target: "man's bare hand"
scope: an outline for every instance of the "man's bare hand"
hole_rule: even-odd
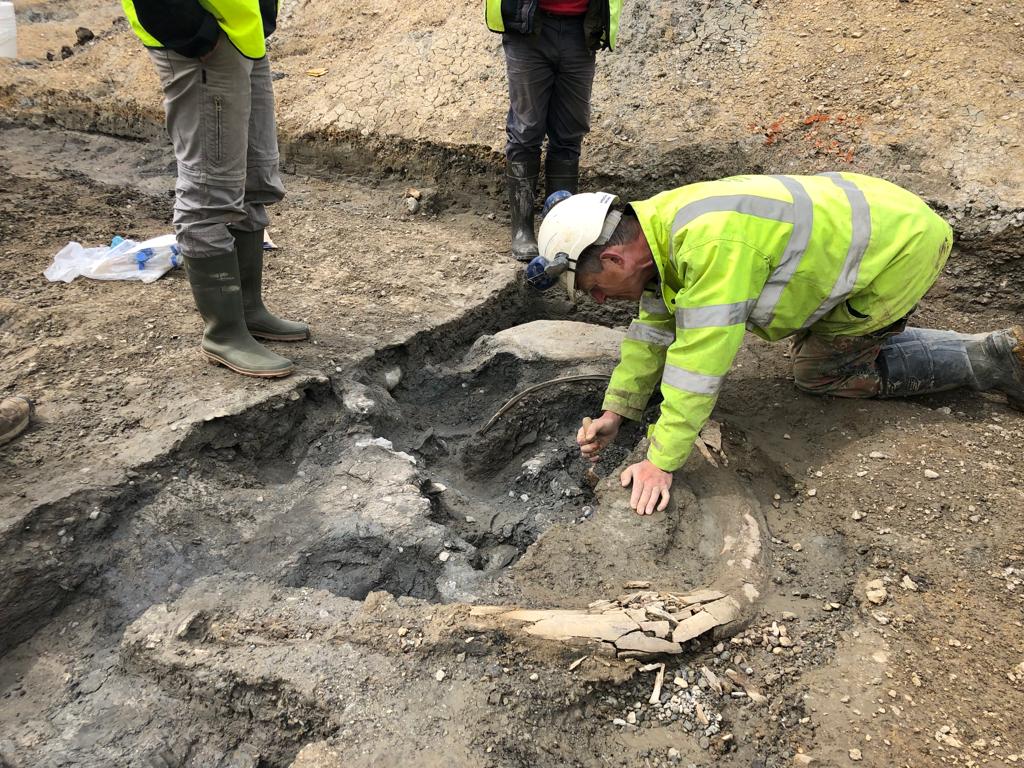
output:
[[[597,419],[584,418],[582,427],[578,430],[577,439],[583,457],[597,463],[600,457],[600,452],[612,442],[616,436],[623,417],[611,411],[606,411],[603,415]]]
[[[632,484],[632,491],[630,499],[630,506],[640,515],[651,515],[655,510],[664,511],[668,504],[670,497],[670,490],[673,476],[671,472],[665,472],[648,460],[628,466],[623,472],[620,479],[623,488]]]

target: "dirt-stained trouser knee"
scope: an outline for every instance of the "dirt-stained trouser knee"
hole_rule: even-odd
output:
[[[254,232],[268,225],[266,206],[283,199],[284,190],[279,171],[279,159],[270,68],[267,57],[257,60],[246,59],[223,34],[215,50],[203,61],[165,50],[150,50],[164,90],[168,132],[173,143],[178,169],[174,223],[176,234],[184,255],[195,259],[233,250],[235,241],[228,228]]]
[[[871,398],[881,395],[883,374],[878,362],[883,346],[892,338],[905,331],[906,318],[880,331],[862,336],[825,337],[806,330],[793,337],[793,363],[794,383],[800,390],[813,394],[850,398]]]

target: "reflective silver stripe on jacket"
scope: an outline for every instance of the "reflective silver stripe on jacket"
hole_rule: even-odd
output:
[[[626,334],[626,338],[662,347],[669,347],[675,340],[675,335],[673,332],[660,329],[647,325],[637,320],[633,320],[630,325]]]
[[[752,195],[724,195],[704,198],[688,204],[679,210],[674,219],[671,232],[672,243],[679,229],[686,226],[705,214],[719,212],[734,212],[787,223],[793,223],[794,206],[784,201]]]
[[[719,390],[724,377],[701,374],[679,367],[671,365],[666,365],[662,377],[662,382],[678,389],[700,395],[715,395]]]
[[[660,295],[651,296],[646,293],[641,296],[640,305],[640,309],[647,314],[662,319],[668,319],[670,315],[664,302]]]
[[[870,207],[863,192],[852,182],[843,178],[839,173],[826,173],[821,174],[831,179],[846,195],[851,211],[852,229],[851,240],[842,269],[833,286],[829,295],[801,327],[808,328],[848,297],[855,287],[860,267],[870,241],[872,229]]]
[[[777,175],[773,177],[783,184],[793,198],[794,215],[792,219],[793,229],[779,264],[769,277],[750,315],[749,322],[764,329],[773,321],[775,309],[786,286],[797,270],[809,243],[813,225],[813,204],[803,185],[793,177]]]
[[[675,315],[677,328],[692,328],[725,327],[746,322],[750,313],[756,302],[756,298],[748,301],[691,308],[677,308]]]

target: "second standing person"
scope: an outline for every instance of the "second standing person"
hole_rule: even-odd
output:
[[[486,17],[489,30],[503,33],[503,47],[506,59],[510,101],[507,120],[506,175],[512,223],[512,254],[517,260],[528,262],[538,255],[534,224],[534,206],[544,136],[548,138],[545,172],[546,196],[557,190],[577,191],[581,143],[590,128],[591,91],[595,72],[595,51],[605,48],[612,49],[616,44],[622,0],[486,0]]]

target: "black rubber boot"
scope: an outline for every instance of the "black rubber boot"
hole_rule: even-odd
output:
[[[1011,406],[1024,411],[1024,329],[1015,327],[986,334],[966,334],[930,329],[910,328],[886,341],[882,348],[879,360],[882,374],[882,388],[879,397],[897,397],[938,392],[964,387],[979,391],[999,391],[1006,395]]]
[[[511,250],[515,259],[522,262],[529,262],[539,254],[534,227],[534,206],[540,163],[538,159],[525,162],[508,162],[506,172],[511,218],[512,242]]]
[[[578,193],[579,165],[579,160],[562,160],[549,157],[545,161],[545,199],[556,191],[564,190],[574,194]]]
[[[263,249],[264,231],[249,232],[232,229],[231,233],[235,240],[246,326],[253,337],[276,341],[301,341],[309,338],[310,330],[307,324],[278,318],[267,309],[262,300]]]
[[[195,258],[185,257],[185,266],[196,304],[205,323],[202,345],[203,354],[211,361],[223,365],[240,374],[257,377],[283,377],[295,370],[291,361],[267,349],[254,339],[246,327],[237,255],[233,252],[210,257]]]

